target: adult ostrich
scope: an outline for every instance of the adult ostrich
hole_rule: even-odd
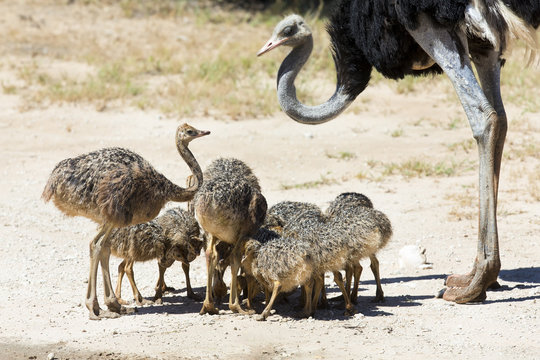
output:
[[[98,233],[90,243],[90,270],[86,300],[86,305],[90,312],[90,319],[98,319],[106,317],[116,317],[125,310],[119,303],[112,287],[109,270],[110,245],[109,240],[112,229],[147,222],[156,217],[164,205],[169,201],[182,202],[192,200],[203,180],[201,168],[188,147],[189,141],[209,134],[211,132],[198,130],[186,123],[178,127],[176,134],[176,142],[177,150],[194,175],[196,180],[193,186],[183,188],[173,183],[153,168],[151,164],[134,152],[123,148],[106,148],[61,161],[53,170],[44,189],[42,196],[45,201],[53,200],[56,207],[69,216],[84,216],[98,223],[99,229]],[[98,264],[101,264],[104,286],[105,303],[110,311],[101,311],[96,295],[96,281]]]
[[[507,128],[507,120],[500,92],[500,72],[504,61],[503,57],[509,38],[523,38],[535,54],[536,46],[535,28],[540,25],[540,0],[342,0],[333,14],[327,27],[331,40],[334,60],[337,72],[337,85],[334,95],[326,102],[317,106],[305,106],[297,100],[294,80],[312,52],[313,42],[310,29],[300,16],[292,15],[281,21],[275,29],[272,36],[257,55],[261,55],[281,45],[292,46],[292,50],[282,63],[278,73],[277,93],[281,108],[294,120],[307,124],[321,124],[339,115],[366,88],[373,66],[387,78],[400,79],[407,75],[419,75],[444,72],[451,80],[464,109],[479,149],[479,228],[477,254],[473,269],[469,274],[448,276],[443,299],[460,303],[483,301],[486,297],[486,289],[497,281],[500,263],[496,216],[497,196],[501,159]],[[478,80],[474,74],[470,59],[478,72]]]

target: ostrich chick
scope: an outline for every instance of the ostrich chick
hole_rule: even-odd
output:
[[[172,245],[171,250],[173,254],[167,258],[167,262],[158,261],[160,273],[158,282],[156,286],[156,299],[160,299],[163,292],[168,291],[174,291],[174,288],[167,287],[164,280],[164,274],[166,269],[176,260],[181,262],[186,282],[187,297],[199,301],[203,298],[194,292],[191,285],[189,273],[190,269],[190,263],[199,255],[204,243],[201,238],[200,227],[196,220],[192,214],[178,207],[169,210],[154,220],[162,227],[166,238],[170,239]]]
[[[242,244],[254,235],[262,224],[266,215],[267,203],[261,192],[260,186],[257,178],[246,164],[237,159],[227,159],[221,158],[212,162],[204,174],[204,182],[192,201],[196,217],[207,238],[206,252],[207,262],[207,282],[206,295],[200,314],[217,314],[212,293],[213,280],[218,258],[216,246],[217,242],[224,242],[232,246],[230,258],[231,276],[229,307],[233,312],[246,313],[240,306],[237,283],[237,278],[241,258]]]
[[[375,254],[387,244],[392,235],[392,227],[390,222],[384,213],[369,207],[365,206],[365,203],[354,200],[347,204],[347,196],[339,197],[332,205],[329,212],[331,215],[327,223],[328,241],[338,244],[340,248],[345,249],[347,253],[346,268],[354,268],[355,265],[359,266],[359,260],[366,258],[370,258],[371,262],[371,267],[377,283],[377,288],[375,301],[383,301],[384,297],[380,280],[379,267],[379,263]],[[349,293],[346,290],[344,297],[347,307],[352,306],[352,301]],[[359,279],[360,272],[356,273]]]
[[[154,301],[161,304],[163,291],[173,291],[173,288],[167,288],[164,281],[164,271],[176,261],[181,261],[186,278],[188,297],[201,301],[192,290],[189,277],[189,263],[194,260],[199,253],[202,246],[202,242],[199,237],[200,233],[198,225],[194,218],[185,211],[179,208],[174,208],[152,221],[113,230],[110,239],[111,252],[114,256],[125,259],[118,265],[118,280],[115,294],[120,304],[128,304],[121,297],[122,280],[125,273],[130,282],[135,300],[138,306],[152,303],[142,297],[135,283],[133,267],[134,263],[158,259],[159,274]]]
[[[305,239],[317,236],[317,228],[325,222],[325,216],[317,205],[311,203],[294,201],[283,201],[274,205],[268,210],[264,225],[264,227],[275,231],[279,234],[297,239],[301,237]],[[323,307],[327,307],[328,305],[324,283],[324,277],[322,277],[323,285],[321,292],[321,302]],[[306,295],[304,286],[302,288],[302,295],[299,301],[304,304]]]
[[[109,265],[110,250],[109,239],[113,229],[150,221],[158,215],[162,207],[169,201],[182,202],[192,200],[202,181],[202,172],[194,156],[188,148],[190,141],[209,134],[209,132],[198,130],[187,124],[178,126],[175,139],[178,152],[190,168],[196,180],[194,186],[183,188],[173,183],[152,167],[150,163],[134,152],[121,148],[107,148],[63,160],[53,170],[44,189],[42,196],[45,201],[53,200],[56,207],[69,216],[84,216],[99,224],[99,232],[90,243],[90,269],[86,299],[86,305],[90,312],[90,319],[99,319],[103,317],[116,317],[125,310],[117,300],[110,280]],[[96,294],[97,270],[100,263],[104,282],[105,303],[109,311],[100,309]]]
[[[310,243],[290,238],[284,238],[266,229],[260,229],[256,239],[250,239],[245,244],[242,266],[248,276],[252,276],[268,291],[272,293],[271,297],[262,313],[258,316],[256,320],[265,320],[269,315],[277,295],[281,292],[289,292],[300,286],[304,286],[308,294],[312,293],[314,265],[312,261]],[[307,296],[301,316],[308,317],[312,314],[311,297]]]
[[[362,194],[354,192],[347,192],[339,195],[331,202],[325,213],[329,218],[337,218],[347,216],[347,210],[353,207],[360,207],[373,208],[373,204],[369,198]],[[360,277],[363,269],[359,262],[353,262],[346,265],[346,278],[345,287],[352,303],[356,303],[357,299],[358,289]],[[371,263],[370,267],[374,275],[377,284],[376,295],[374,302],[384,302],[384,295],[380,281],[379,266],[379,262],[374,252],[370,257]],[[354,276],[354,285],[351,284]]]

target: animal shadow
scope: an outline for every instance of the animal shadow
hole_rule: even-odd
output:
[[[177,289],[165,293],[162,298],[163,302],[162,304],[153,304],[145,306],[137,307],[136,315],[165,314],[179,314],[198,313],[200,310],[202,302],[187,297],[186,288]],[[200,295],[204,298],[205,287],[201,287],[192,289],[195,293]],[[148,300],[153,300],[149,296]]]

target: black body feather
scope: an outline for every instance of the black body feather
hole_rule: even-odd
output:
[[[457,27],[465,19],[465,11],[471,0],[342,0],[337,7],[327,28],[331,39],[334,57],[338,71],[338,86],[343,86],[352,99],[363,91],[367,85],[373,67],[385,77],[393,79],[400,79],[407,75],[422,75],[442,73],[442,69],[436,64],[424,70],[413,70],[413,65],[426,59],[427,55],[415,41],[406,29],[418,27],[417,15],[422,12],[427,14],[438,24],[444,27]],[[502,0],[506,5],[531,26],[538,27],[540,22],[540,0]],[[490,44],[481,39],[470,39],[471,51]],[[506,32],[506,24],[498,22],[499,31]],[[486,0],[487,8],[493,7],[494,0]]]
[[[513,12],[521,18],[528,24],[537,29],[540,25],[540,0],[502,0]]]

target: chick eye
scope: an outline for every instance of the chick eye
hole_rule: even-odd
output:
[[[192,136],[196,135],[194,134],[196,133],[192,130],[190,129],[186,131],[187,135]]]

